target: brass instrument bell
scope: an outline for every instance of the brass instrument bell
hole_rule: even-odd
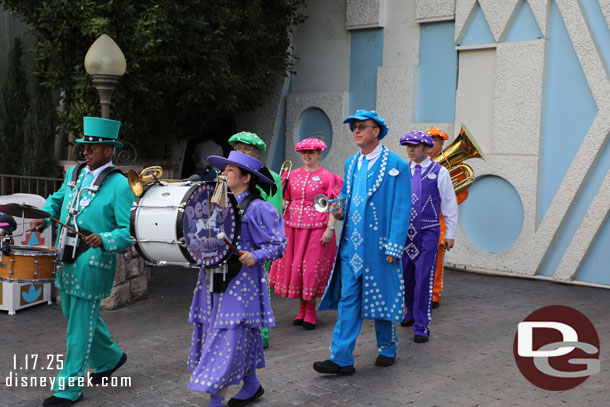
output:
[[[484,154],[464,124],[462,122],[460,132],[454,141],[450,144],[437,156],[432,159],[434,161],[444,166],[449,171],[454,189],[456,194],[468,189],[474,180],[474,172],[470,166],[463,163],[466,159],[475,158],[480,158],[485,159]]]
[[[341,198],[333,199],[329,200],[328,197],[323,194],[319,194],[314,198],[313,202],[314,208],[317,212],[326,213],[332,213],[336,212],[341,209],[345,206],[345,199]],[[333,206],[336,202],[339,205]]]
[[[157,182],[158,184],[160,181],[171,182],[180,182],[180,180],[161,180],[160,178],[163,173],[162,167],[158,166],[152,166],[144,169],[139,173],[131,168],[128,172],[128,183],[133,194],[137,197],[141,197],[145,185]]]
[[[289,176],[292,168],[292,162],[291,160],[287,160],[283,162],[280,171],[280,175],[283,177],[281,178],[287,177]]]
[[[282,185],[282,189],[285,190],[286,188],[287,183],[293,166],[292,161],[288,160],[287,160],[282,163],[282,165],[280,171],[280,177],[282,181],[281,183]]]

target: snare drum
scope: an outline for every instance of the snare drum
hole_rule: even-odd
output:
[[[235,197],[229,195],[227,208],[221,208],[210,202],[216,186],[216,182],[183,182],[147,186],[142,196],[133,203],[131,210],[131,234],[136,248],[143,258],[154,265],[169,265],[173,264],[188,267],[213,267],[224,262],[231,255],[231,249],[225,242],[216,238],[219,232],[224,232],[229,240],[236,246],[239,236],[239,219]]]
[[[11,282],[24,283],[29,283],[33,282],[40,283],[44,283],[53,282],[55,278],[56,251],[54,249],[25,246],[11,246],[10,254],[5,254],[0,252],[0,280]]]

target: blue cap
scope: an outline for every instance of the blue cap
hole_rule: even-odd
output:
[[[350,128],[353,132],[354,124],[354,120],[366,120],[370,119],[374,121],[378,124],[380,128],[380,132],[378,138],[380,140],[388,134],[389,130],[386,124],[386,121],[381,117],[380,117],[376,111],[368,111],[360,109],[362,110],[357,110],[355,114],[350,116],[343,121],[343,123],[349,123]]]
[[[83,138],[75,140],[78,143],[98,143],[109,144],[119,148],[123,148],[123,143],[118,140],[119,129],[121,122],[113,120],[95,117],[83,117]]]
[[[414,145],[422,143],[431,147],[434,147],[434,142],[431,136],[423,132],[419,131],[412,131],[400,137],[400,144],[403,145],[410,144]]]

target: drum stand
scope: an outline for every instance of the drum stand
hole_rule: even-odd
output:
[[[52,287],[52,283],[21,283],[5,281],[0,281],[0,310],[8,311],[8,315],[15,315],[17,310],[40,304],[45,302],[50,306],[52,303],[51,295]]]

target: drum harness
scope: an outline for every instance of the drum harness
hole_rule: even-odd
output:
[[[220,293],[224,292],[228,286],[231,280],[239,274],[241,267],[241,263],[236,255],[232,254],[225,263],[217,267],[206,269],[206,277],[209,292]],[[259,193],[252,193],[247,196],[238,204],[239,215],[242,221],[247,208],[251,202],[257,199],[262,199]]]
[[[85,162],[78,165],[73,171],[71,180],[67,184],[74,192],[74,196],[68,209],[68,214],[67,225],[71,219],[74,227],[79,232],[89,236],[92,232],[83,228],[79,228],[76,219],[79,213],[81,194],[85,191],[90,191],[95,194],[100,188],[107,176],[116,172],[123,174],[121,170],[114,166],[107,167],[100,173],[94,183],[90,186],[78,189],[76,185],[77,184],[78,176],[81,171],[87,164]],[[79,236],[65,228],[62,228],[59,247],[60,258],[63,263],[73,264],[77,257],[89,248],[89,247]]]

